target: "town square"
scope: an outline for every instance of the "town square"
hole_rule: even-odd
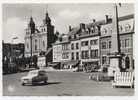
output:
[[[2,55],[2,64],[3,92],[3,96],[133,96],[135,92],[135,77],[134,70],[135,72],[134,44],[135,24],[134,3],[107,3],[75,4],[16,4],[7,4],[2,4],[3,14],[3,22]]]

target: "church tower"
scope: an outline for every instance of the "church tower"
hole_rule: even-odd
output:
[[[54,42],[54,27],[51,23],[51,18],[49,16],[48,12],[46,12],[45,16],[45,20],[44,18],[43,23],[44,27],[48,28],[47,29],[47,33],[46,31],[47,37],[47,49],[51,47],[52,47],[52,43]]]
[[[35,22],[33,20],[32,15],[30,18],[29,27],[31,31],[31,34],[35,33]]]
[[[51,23],[51,19],[48,12],[46,12],[45,17],[44,17],[42,25],[38,26],[37,27],[32,17],[30,17],[29,23],[27,28],[24,30],[26,30],[25,41],[25,57],[36,56],[44,55],[46,58],[47,59],[46,62],[47,63],[52,61],[52,45],[54,42],[54,36],[55,38],[54,31],[54,27]]]

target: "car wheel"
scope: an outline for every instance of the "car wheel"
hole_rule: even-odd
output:
[[[46,80],[43,82],[46,84],[48,84]]]
[[[23,81],[22,85],[24,86],[25,84]]]

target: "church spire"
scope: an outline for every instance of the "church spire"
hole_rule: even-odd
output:
[[[51,25],[51,20],[48,13],[48,4],[46,7],[46,15],[44,21],[44,25]]]
[[[33,21],[33,17],[31,15],[30,19],[29,26],[31,30],[31,34],[35,33],[35,22]]]

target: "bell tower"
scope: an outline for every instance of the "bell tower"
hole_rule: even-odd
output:
[[[51,25],[51,20],[47,11],[46,14],[43,24],[44,22],[44,25]]]
[[[47,49],[52,47],[52,43],[54,42],[54,27],[51,23],[51,17],[50,19],[49,14],[47,10],[45,16],[45,17],[43,21],[43,25],[45,26],[42,26],[46,28],[47,40]]]

